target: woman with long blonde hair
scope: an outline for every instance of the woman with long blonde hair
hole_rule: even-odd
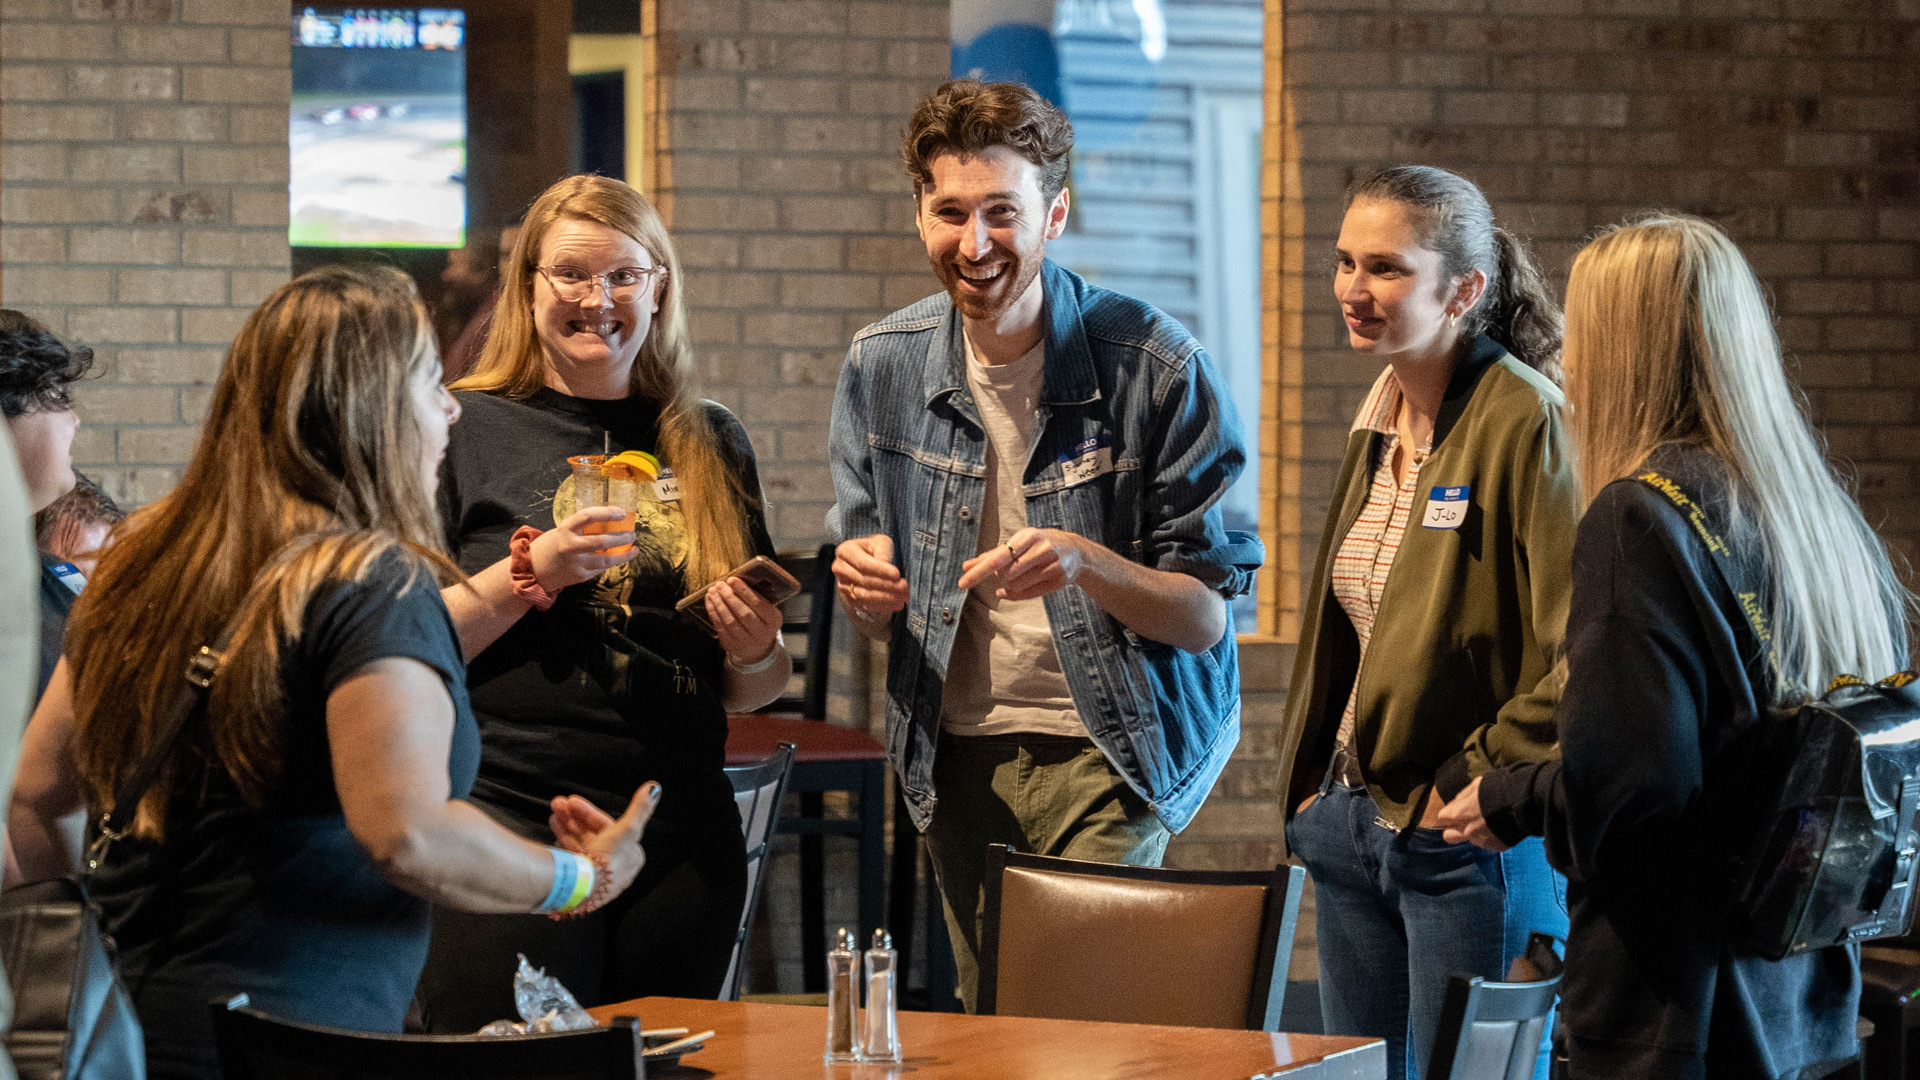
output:
[[[779,611],[728,573],[753,554],[771,554],[751,442],[725,407],[696,397],[679,266],[663,222],[641,193],[618,180],[580,175],[560,181],[533,203],[504,269],[501,297],[477,367],[452,387],[467,417],[454,433],[442,473],[443,526],[454,559],[473,576],[473,588],[446,595],[471,665],[469,684],[485,747],[475,796],[509,828],[541,837],[551,797],[574,790],[610,809],[631,785],[657,779],[668,791],[650,831],[648,869],[627,897],[587,920],[536,927],[515,920],[451,914],[438,920],[420,995],[435,1029],[460,1032],[511,1012],[515,953],[533,956],[589,1005],[653,994],[714,997],[727,971],[745,893],[745,845],[723,762],[728,712],[756,708],[781,692],[792,666],[778,635]],[[644,467],[633,523],[575,484],[569,457],[623,452]],[[679,599],[708,584],[709,631],[674,610]]]
[[[1563,999],[1573,1077],[1782,1077],[1824,1075],[1857,1050],[1858,959],[1851,946],[1814,950],[1773,963],[1729,941],[1730,854],[1749,850],[1758,795],[1740,758],[1740,737],[1777,709],[1808,701],[1842,673],[1878,679],[1908,664],[1910,603],[1885,550],[1830,467],[1787,378],[1761,285],[1732,240],[1702,219],[1665,214],[1607,231],[1577,256],[1569,283],[1565,364],[1586,512],[1578,533],[1564,692],[1556,712],[1562,760],[1490,773],[1442,811],[1453,835],[1494,847],[1504,841],[1486,822],[1546,836],[1554,860],[1570,877],[1571,928]],[[1715,566],[1704,535],[1717,537],[1758,592],[1752,599],[1772,628],[1765,643]]]
[[[176,489],[123,523],[72,613],[65,657],[31,722],[10,817],[11,838],[27,881],[71,873],[71,860],[52,823],[84,802],[97,823],[123,794],[136,809],[126,836],[112,838],[89,881],[148,1037],[148,1076],[213,1078],[219,1074],[206,1004],[211,997],[246,992],[256,1006],[293,1020],[397,1032],[428,947],[429,903],[482,912],[586,912],[617,895],[641,870],[640,834],[658,790],[647,787],[617,820],[569,797],[550,805],[553,849],[499,827],[466,800],[481,754],[456,636],[438,589],[462,576],[443,554],[430,491],[458,407],[442,388],[428,321],[408,279],[393,270],[319,269],[281,287],[251,315],[231,348],[193,457]],[[205,697],[171,739],[166,720],[190,689],[181,673],[202,644],[225,654]],[[161,762],[156,779],[138,796],[126,784],[149,758]]]

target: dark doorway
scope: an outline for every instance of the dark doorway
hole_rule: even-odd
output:
[[[572,75],[573,117],[570,161],[572,173],[591,173],[624,180],[626,155],[625,72],[609,72]]]

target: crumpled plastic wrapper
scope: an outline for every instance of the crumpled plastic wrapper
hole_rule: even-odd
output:
[[[515,1002],[522,1021],[499,1020],[488,1024],[476,1033],[483,1036],[513,1035],[578,1030],[598,1026],[598,1022],[579,1006],[572,994],[555,978],[546,975],[543,968],[534,968],[523,954],[518,954],[519,964],[514,980]]]

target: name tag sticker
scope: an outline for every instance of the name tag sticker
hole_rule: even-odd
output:
[[[1102,433],[1077,443],[1068,451],[1059,455],[1064,485],[1070,487],[1085,483],[1113,470],[1112,441],[1110,434]]]
[[[62,562],[49,568],[52,573],[67,587],[76,595],[82,592],[86,584],[86,577],[71,562]]]
[[[681,500],[681,491],[680,482],[671,469],[662,469],[658,479],[654,484],[654,488],[657,498],[662,502],[676,502]]]
[[[1470,486],[1446,487],[1432,487],[1422,523],[1425,528],[1450,530],[1459,528],[1465,518],[1469,505]]]

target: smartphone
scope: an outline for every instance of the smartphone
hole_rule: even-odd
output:
[[[771,604],[777,606],[802,591],[801,583],[767,556],[756,556],[730,571],[727,577],[738,579]],[[676,603],[676,610],[690,618],[709,633],[715,632],[704,605],[709,586],[699,589]]]

